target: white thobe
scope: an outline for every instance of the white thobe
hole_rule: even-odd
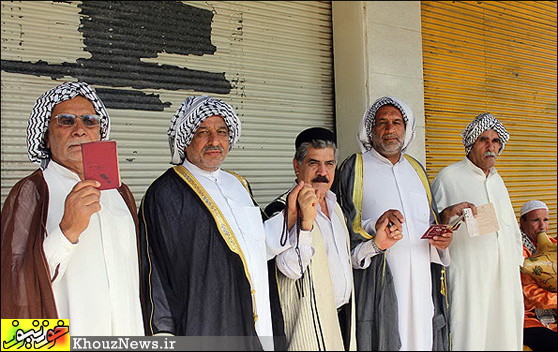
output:
[[[65,199],[72,189],[80,180],[78,175],[52,160],[42,174],[49,188],[49,206],[46,224],[47,236],[43,243],[43,249],[49,266],[56,305],[59,318],[69,320],[70,336],[129,336],[144,335],[140,301],[139,272],[135,224],[128,208],[120,193],[115,189],[101,191],[100,204],[102,209],[91,216],[88,227],[80,236],[76,244],[72,244],[61,231],[59,225],[64,213]]]
[[[213,172],[209,172],[202,170],[185,159],[183,164],[198,181],[209,195],[227,221],[244,255],[251,279],[251,286],[254,291],[256,312],[258,318],[255,324],[256,331],[265,350],[273,350],[273,335],[269,295],[267,264],[267,255],[265,239],[265,231],[259,207],[255,206],[249,193],[237,177],[220,169]]]
[[[328,209],[329,217],[324,214],[319,203],[318,210],[315,221],[320,230],[323,239],[328,261],[332,285],[336,308],[339,308],[350,301],[352,289],[352,273],[351,258],[347,248],[347,240],[344,219],[340,219],[335,210],[337,199],[335,194],[328,190],[324,198]],[[277,266],[285,276],[295,280],[301,278],[300,266],[297,255],[294,249],[296,244],[296,230],[293,226],[289,235],[291,247],[278,255],[276,259]],[[302,268],[306,268],[312,258],[314,251],[312,245],[312,233],[309,231],[301,231],[299,241],[299,248],[301,256]]]
[[[403,238],[386,250],[386,257],[392,273],[398,302],[399,332],[401,341],[401,350],[431,350],[433,341],[432,322],[434,311],[432,295],[430,263],[434,262],[445,265],[449,265],[449,257],[447,249],[442,251],[430,246],[429,241],[420,238],[430,225],[430,209],[425,189],[416,171],[403,155],[397,163],[393,164],[372,148],[363,154],[363,183],[362,226],[365,231],[371,234],[375,233],[375,224],[379,217],[388,210],[393,209],[399,210],[404,218],[402,233]],[[362,243],[353,250],[353,263],[363,263],[353,267],[363,269],[370,265],[370,256],[375,255],[367,241]]]
[[[522,350],[524,309],[519,267],[523,262],[521,235],[510,199],[505,184],[495,168],[490,169],[488,176],[466,157],[464,159],[441,170],[433,182],[433,193],[439,210],[456,203],[467,201],[477,205],[492,203],[498,219],[500,231],[475,237],[468,236],[466,225],[462,225],[454,234],[452,242],[449,248],[452,262],[449,268],[449,287],[451,302],[451,330],[454,350]]]

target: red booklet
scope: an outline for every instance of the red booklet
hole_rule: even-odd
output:
[[[455,231],[459,228],[462,221],[464,219],[465,213],[464,213],[456,219],[453,223],[453,225],[431,225],[421,238],[422,239],[430,239],[434,237],[435,236],[440,236],[446,233],[453,233],[453,231]]]
[[[449,229],[448,229],[447,225],[431,225],[421,238],[422,239],[430,239],[434,237],[435,236],[440,236],[445,233],[449,233],[453,232]]]
[[[96,142],[81,144],[85,179],[95,180],[101,182],[100,190],[119,188],[121,184],[120,179],[116,146],[116,141],[99,141],[101,142]]]

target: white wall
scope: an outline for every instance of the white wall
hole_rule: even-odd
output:
[[[336,108],[336,125],[340,150],[340,160],[353,153],[359,151],[356,136],[359,122],[367,107],[376,99],[385,95],[392,95],[398,97],[407,103],[413,111],[416,119],[415,139],[406,151],[425,164],[425,141],[424,96],[420,1],[351,1],[347,2],[333,1],[332,11]]]

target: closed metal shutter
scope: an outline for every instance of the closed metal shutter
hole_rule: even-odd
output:
[[[424,70],[427,168],[431,179],[444,167],[464,157],[464,150],[459,133],[480,113],[490,112],[503,123],[510,134],[510,139],[496,166],[506,183],[517,216],[522,205],[528,200],[537,199],[546,202],[550,209],[551,223],[557,219],[557,49],[557,8],[555,1],[522,2],[518,1],[479,2],[475,1],[421,1]],[[556,226],[551,226],[551,234],[556,235]]]
[[[198,1],[178,2],[132,1],[128,2],[94,1],[72,2],[2,1],[2,76],[1,80],[2,158],[2,204],[13,184],[38,167],[28,161],[25,142],[25,131],[29,114],[36,98],[45,91],[64,81],[86,81],[96,88],[107,107],[112,119],[111,139],[117,141],[122,181],[130,186],[138,203],[149,184],[169,167],[170,154],[166,132],[172,115],[188,95],[208,94],[225,100],[234,107],[242,123],[242,134],[223,166],[248,178],[259,204],[263,206],[288,189],[295,178],[292,168],[295,136],[309,126],[334,127],[331,1]]]

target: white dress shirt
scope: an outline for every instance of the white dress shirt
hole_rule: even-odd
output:
[[[336,307],[337,309],[350,301],[352,288],[351,258],[347,248],[347,242],[344,219],[340,219],[335,210],[335,206],[337,201],[336,195],[332,192],[328,191],[325,196],[326,205],[328,209],[329,219],[324,213],[318,203],[318,210],[315,222],[319,228],[323,239],[327,255]],[[296,239],[296,229],[294,225],[290,232],[289,236],[291,247],[278,255],[276,260],[277,266],[285,276],[295,280],[301,277],[300,265],[298,260],[298,256],[295,251]],[[307,267],[314,253],[312,245],[312,235],[311,231],[300,231],[299,247],[303,269]]]
[[[256,331],[265,350],[273,350],[273,340],[269,337],[273,336],[271,317],[267,268],[267,255],[265,239],[265,231],[260,208],[254,205],[249,193],[239,180],[233,175],[220,169],[213,172],[204,171],[185,159],[183,164],[203,187],[217,206],[227,221],[238,242],[246,260],[252,283],[252,288],[255,292],[256,313],[258,317],[256,324]]]
[[[69,319],[69,327],[71,336],[128,336],[144,334],[140,302],[139,271],[135,225],[128,207],[119,192],[115,189],[101,191],[100,198],[101,210],[91,216],[89,226],[80,236],[76,244],[72,244],[61,231],[59,225],[64,213],[65,199],[72,189],[80,180],[78,175],[52,160],[43,172],[49,191],[49,206],[46,224],[47,236],[43,243],[43,249],[49,266],[55,300],[59,317],[63,319]]]

